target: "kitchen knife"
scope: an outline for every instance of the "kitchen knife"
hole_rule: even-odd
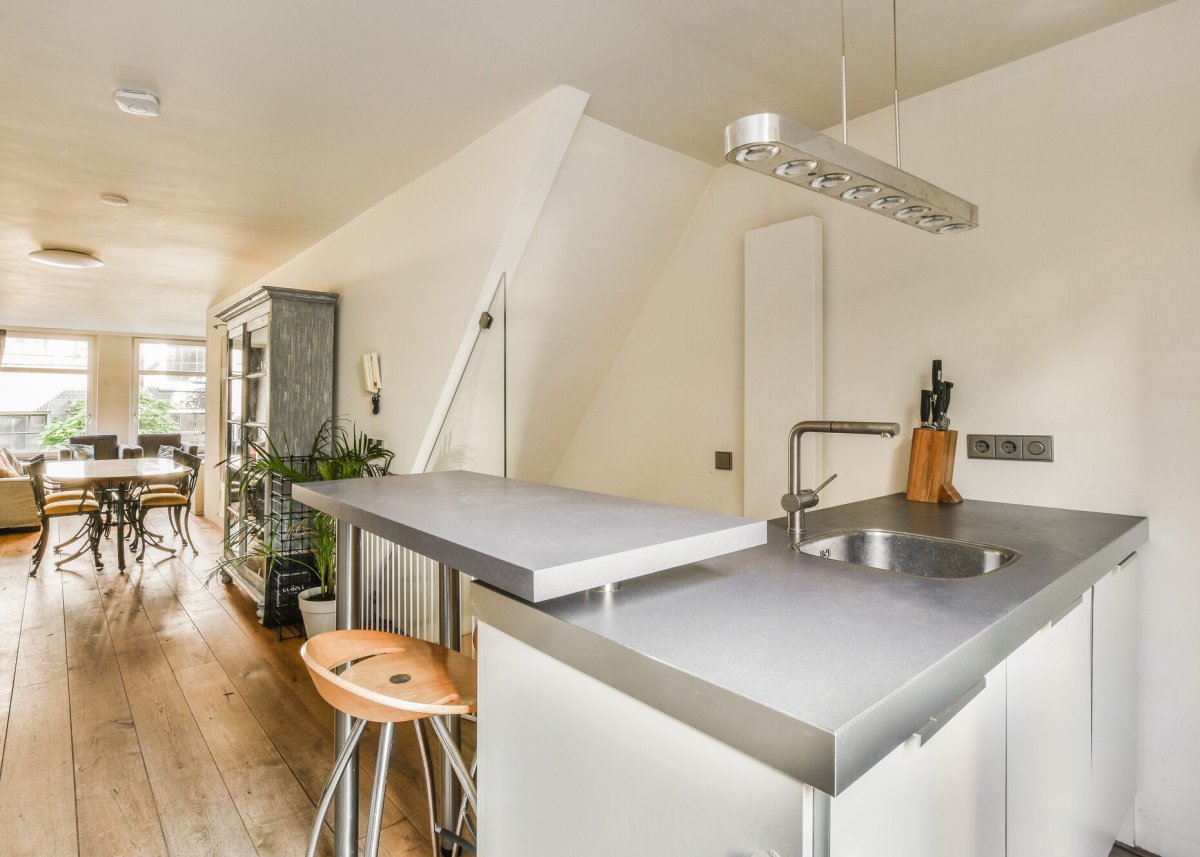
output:
[[[934,426],[932,422],[932,416],[933,394],[932,390],[921,390],[920,412],[922,427],[932,428]]]
[[[949,424],[949,419],[947,413],[951,399],[951,392],[954,386],[952,382],[943,382],[942,388],[942,392],[938,402],[938,414],[936,422],[939,430],[948,430]]]

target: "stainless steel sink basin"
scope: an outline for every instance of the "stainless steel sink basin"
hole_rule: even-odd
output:
[[[796,548],[805,554],[922,577],[950,579],[975,577],[1004,568],[1020,557],[1019,552],[1004,547],[876,529],[849,529],[822,534],[800,543]]]

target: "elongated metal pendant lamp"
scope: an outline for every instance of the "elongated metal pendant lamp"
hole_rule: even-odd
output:
[[[896,125],[896,167],[848,145],[845,140],[847,127],[844,28],[843,17],[842,82],[843,142],[775,113],[763,113],[742,117],[725,128],[726,159],[730,162],[840,200],[934,234],[954,234],[976,228],[979,223],[977,206],[900,168],[898,65],[895,61],[895,4],[893,0],[894,97]]]

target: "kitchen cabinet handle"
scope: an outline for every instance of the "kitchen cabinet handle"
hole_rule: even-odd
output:
[[[913,734],[919,738],[919,746],[923,746],[957,714],[986,688],[986,676],[935,715],[923,726]]]
[[[1070,604],[1054,618],[1050,622],[1051,627],[1055,626],[1064,619],[1083,602],[1083,596],[1082,594]]]

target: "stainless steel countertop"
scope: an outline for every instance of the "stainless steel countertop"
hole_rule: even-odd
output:
[[[1010,547],[1023,554],[1013,565],[981,577],[949,580],[918,578],[805,555],[789,549],[783,518],[770,522],[768,544],[628,581],[615,593],[584,592],[532,605],[483,586],[472,588],[480,619],[580,670],[824,792],[838,794],[965,691],[1148,539],[1146,518],[974,501],[952,506],[908,502],[899,494],[809,513],[809,536],[842,528],[875,527]]]
[[[293,497],[300,502],[464,572],[528,601],[540,601],[766,543],[766,523],[751,519],[521,481],[465,471],[452,471],[373,478],[294,484]]]

